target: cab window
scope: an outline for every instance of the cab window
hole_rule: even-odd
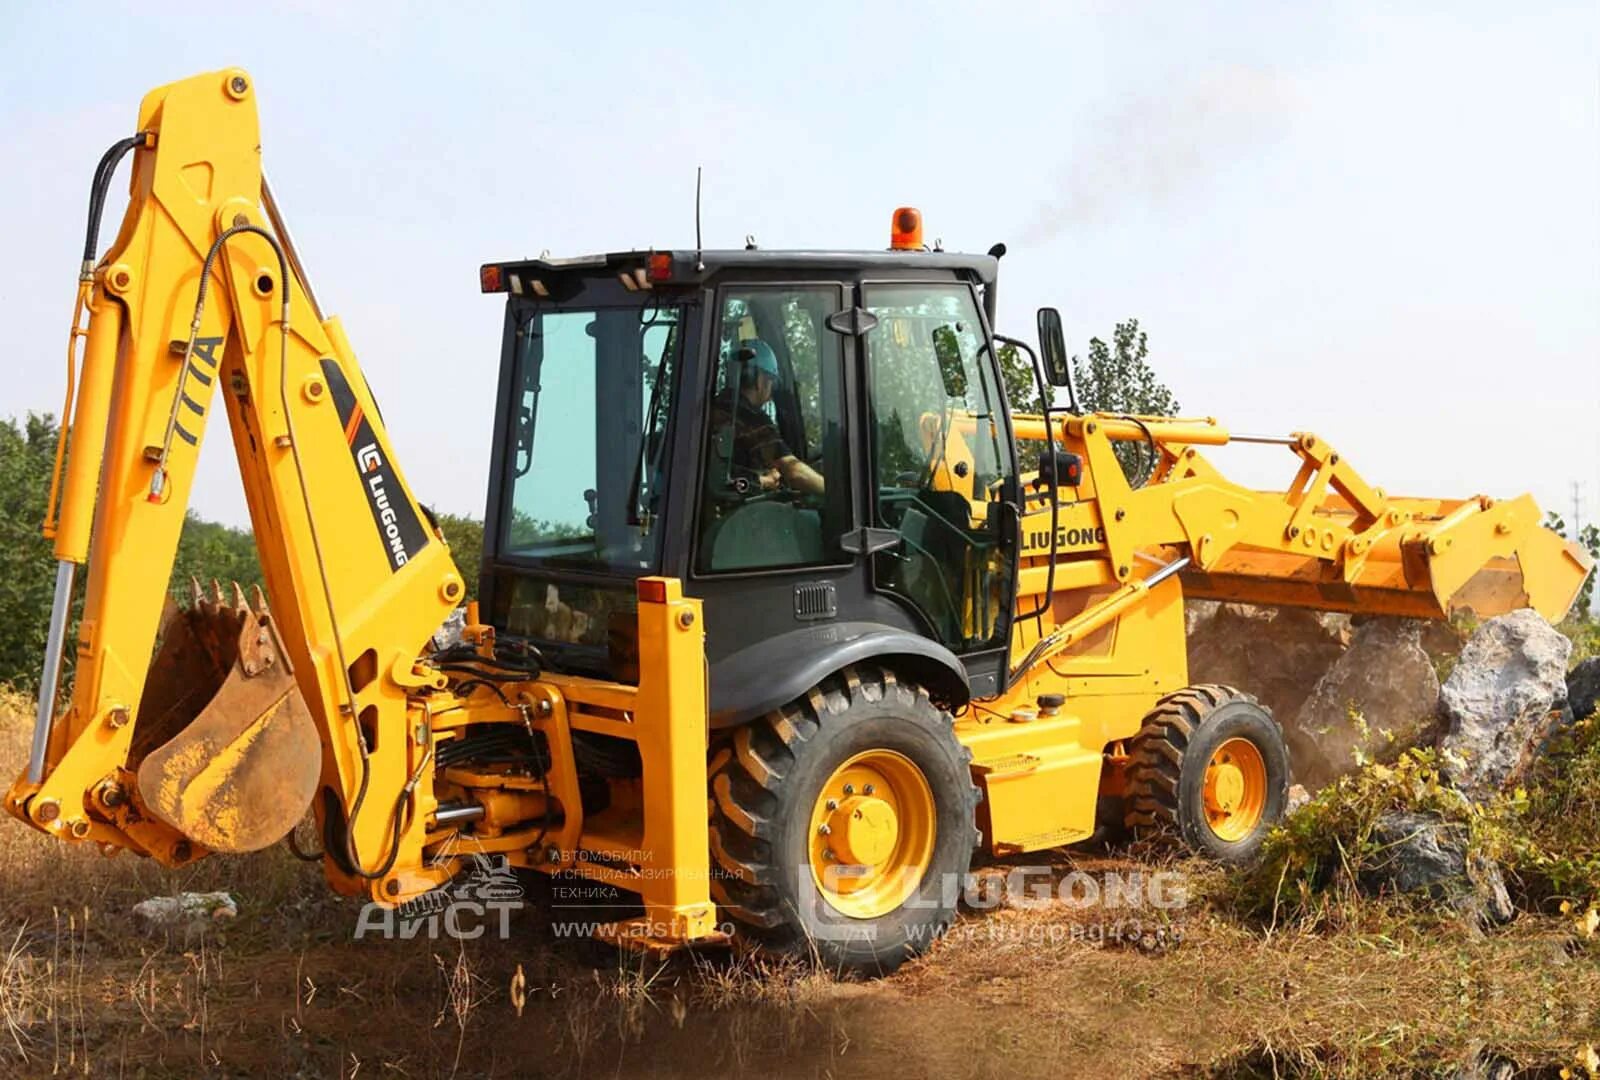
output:
[[[984,338],[973,292],[964,284],[873,284],[865,288],[865,307],[879,319],[866,338],[873,462],[875,525],[898,532],[899,544],[873,556],[876,587],[900,597],[923,616],[938,639],[959,653],[1002,643],[1011,595],[1011,564],[1001,540],[1002,500],[1014,471],[992,356]]]
[[[705,451],[696,564],[698,572],[713,573],[831,564],[843,561],[838,539],[850,526],[849,474],[846,457],[841,385],[841,338],[826,327],[825,319],[840,308],[843,294],[837,285],[726,288],[720,299],[716,362]]]

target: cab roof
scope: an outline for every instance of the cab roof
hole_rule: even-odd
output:
[[[529,276],[606,272],[621,274],[643,270],[651,282],[678,285],[694,284],[725,270],[822,270],[858,272],[891,271],[952,271],[968,273],[987,286],[995,282],[999,260],[994,256],[927,250],[844,251],[838,250],[770,250],[750,248],[719,250],[640,250],[558,258],[543,256],[533,259],[504,260],[485,264],[479,274],[484,291],[521,291],[510,287],[510,275]]]

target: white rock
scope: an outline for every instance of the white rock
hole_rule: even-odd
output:
[[[236,918],[238,914],[237,904],[228,892],[193,893],[184,892],[174,895],[150,898],[135,905],[132,911],[135,921],[148,933],[181,934],[185,936],[216,928],[219,924]]]
[[[1478,797],[1489,795],[1517,780],[1532,761],[1567,702],[1566,667],[1572,643],[1532,609],[1522,609],[1488,620],[1473,634],[1440,691],[1440,713],[1449,726],[1439,743],[1451,779],[1463,792]]]
[[[1292,814],[1311,801],[1311,796],[1307,789],[1301,784],[1293,784],[1288,790],[1285,811],[1285,816]]]
[[[465,625],[466,608],[462,606],[457,608],[450,613],[432,637],[432,651],[440,651],[462,645],[462,635]]]

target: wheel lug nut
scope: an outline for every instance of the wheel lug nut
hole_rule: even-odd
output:
[[[869,796],[873,795],[875,790],[875,786],[869,783],[864,786],[863,790],[863,794]]]
[[[854,785],[846,783],[843,788],[843,792],[846,796],[850,796],[854,794]]]
[[[825,809],[831,812],[838,808],[838,804],[836,800],[830,799],[826,801]]]
[[[827,836],[831,834],[831,827],[827,824],[823,824],[818,828],[819,835]]]

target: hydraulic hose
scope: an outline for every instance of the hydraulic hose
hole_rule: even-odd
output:
[[[140,132],[114,144],[105,152],[97,166],[91,186],[86,233],[83,251],[81,274],[88,275],[92,273],[105,200],[110,181],[122,159],[129,151],[144,144],[148,137],[148,132]]]

